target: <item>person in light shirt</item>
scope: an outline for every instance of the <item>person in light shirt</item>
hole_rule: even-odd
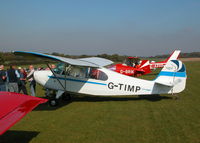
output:
[[[35,70],[34,69],[33,65],[31,65],[30,64],[29,69],[30,70],[27,76],[27,78],[30,83],[30,88],[31,96],[37,96],[35,94],[36,86],[36,82],[33,75],[34,75]]]

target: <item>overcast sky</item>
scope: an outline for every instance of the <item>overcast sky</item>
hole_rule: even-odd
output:
[[[152,56],[160,54],[169,54],[175,49],[180,49],[184,52],[189,52],[200,51],[200,0],[0,0],[0,51],[9,51],[18,50],[33,51],[49,53],[55,52],[67,54],[78,55],[82,54],[93,55],[105,53],[108,54],[116,54],[138,56]]]

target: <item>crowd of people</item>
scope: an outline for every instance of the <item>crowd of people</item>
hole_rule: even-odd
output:
[[[29,83],[30,89],[30,93],[32,96],[36,96],[35,92],[36,88],[36,81],[34,79],[33,74],[35,70],[32,64],[31,66],[30,64],[29,69],[27,69],[19,67],[17,69],[15,65],[11,65],[7,70],[5,70],[4,65],[0,65],[0,91],[18,92],[17,93],[23,92],[24,94],[28,94],[26,86],[27,82]]]
[[[44,67],[40,67],[35,69],[33,65],[30,65],[28,69],[20,67],[16,68],[16,66],[15,65],[11,65],[8,69],[5,70],[4,65],[0,65],[0,91],[4,91],[20,93],[21,92],[24,94],[28,95],[27,86],[26,86],[28,82],[30,89],[30,95],[32,96],[36,96],[36,82],[34,79],[34,74],[35,70],[50,70],[49,67],[45,68]],[[101,80],[105,80],[109,77],[102,72],[94,68],[84,68],[84,69],[77,66],[71,67],[73,66],[69,66],[67,71],[66,75],[76,77],[89,78]],[[52,64],[51,63],[50,67],[54,72],[58,72],[58,69],[56,69],[56,65]],[[64,72],[64,66],[61,65],[60,69],[63,73],[57,73],[59,74],[63,74]]]

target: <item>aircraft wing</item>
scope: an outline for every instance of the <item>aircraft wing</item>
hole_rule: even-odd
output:
[[[17,93],[7,92],[0,92],[0,135],[1,135],[23,117],[29,112],[31,111],[37,106],[42,103],[47,102],[47,99],[44,99],[30,96]]]
[[[113,63],[112,61],[102,58],[94,57],[88,58],[74,59],[68,58],[57,56],[45,54],[34,52],[17,51],[14,51],[15,56],[16,55],[27,56],[34,56],[43,58],[48,59],[55,60],[53,61],[58,61],[70,64],[71,65],[85,66],[92,67],[100,67]]]
[[[94,63],[98,65],[104,67],[102,66],[106,66],[109,65],[113,63],[113,61],[103,58],[97,57],[91,57],[87,58],[81,58],[77,60],[85,61],[90,63]]]

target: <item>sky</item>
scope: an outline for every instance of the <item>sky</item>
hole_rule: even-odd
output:
[[[0,51],[7,52],[18,50],[27,51],[32,51],[46,53],[56,52],[71,55],[80,55],[84,54],[88,55],[107,54],[116,54],[134,56],[152,56],[171,53],[174,49],[179,49],[183,52],[200,52],[200,0],[0,0]]]

